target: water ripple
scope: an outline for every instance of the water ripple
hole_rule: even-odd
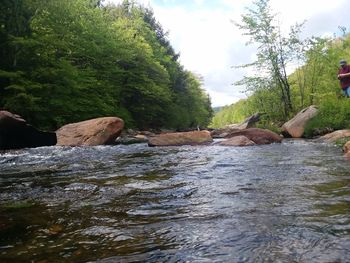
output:
[[[303,140],[286,140],[281,144],[264,145],[244,148],[209,146],[193,146],[149,148],[146,144],[127,146],[68,147],[45,147],[0,153],[0,262],[7,262],[178,262],[350,262],[350,164],[343,159],[339,148],[326,144],[321,144]]]

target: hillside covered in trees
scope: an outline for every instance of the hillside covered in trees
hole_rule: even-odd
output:
[[[255,9],[251,9],[247,14],[242,16],[242,22],[236,24],[249,39],[248,44],[254,44],[257,48],[257,60],[250,64],[241,66],[252,68],[253,75],[244,77],[244,79],[234,84],[244,86],[247,98],[225,107],[214,116],[211,126],[217,128],[230,124],[240,122],[249,116],[257,112],[263,113],[263,118],[259,125],[263,127],[277,130],[283,123],[308,106],[315,105],[321,110],[318,116],[311,121],[306,130],[306,135],[312,135],[314,130],[327,128],[336,129],[350,128],[350,100],[344,97],[339,85],[337,77],[340,59],[345,59],[350,63],[350,34],[346,33],[346,27],[338,27],[343,36],[300,38],[303,24],[295,24],[287,34],[283,34],[275,14],[271,11],[268,0],[257,0],[255,4]],[[291,73],[287,74],[289,68],[295,68]]]
[[[207,125],[211,118],[212,112],[210,98],[201,87],[200,78],[185,69],[178,60],[179,56],[170,44],[166,33],[156,19],[151,9],[136,4],[132,1],[125,0],[121,5],[103,5],[103,1],[91,0],[3,0],[0,7],[0,108],[19,114],[36,126],[43,129],[56,129],[64,124],[102,116],[118,116],[125,120],[127,127],[136,127],[141,129],[154,128],[170,128],[181,129]]]

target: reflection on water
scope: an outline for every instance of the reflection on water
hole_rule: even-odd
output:
[[[145,144],[127,146],[69,147],[47,147],[9,152],[0,155],[0,262],[152,262],[350,262],[350,162],[343,159],[339,148],[329,145],[296,140],[287,140],[281,144],[241,148],[214,146],[148,148]]]

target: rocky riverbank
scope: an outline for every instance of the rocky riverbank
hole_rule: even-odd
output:
[[[279,143],[286,137],[298,138],[302,137],[306,125],[309,120],[317,115],[317,107],[311,106],[300,112],[292,119],[286,123],[281,127],[281,135],[266,129],[254,128],[254,124],[260,119],[260,115],[256,114],[248,118],[243,122],[239,124],[231,125],[221,129],[195,131],[179,132],[165,131],[159,132],[124,130],[124,121],[117,117],[103,117],[65,125],[55,132],[47,132],[36,129],[25,121],[21,116],[5,111],[0,111],[0,150],[27,148],[56,145],[65,146],[86,146],[141,143],[148,143],[150,147],[161,146],[204,145],[208,145],[212,144],[224,146],[248,146],[275,143]],[[338,140],[350,138],[350,130],[340,130],[324,135],[315,141],[333,143]],[[343,148],[345,156],[350,157],[350,141],[346,142]],[[214,138],[220,138],[220,142],[214,142]]]

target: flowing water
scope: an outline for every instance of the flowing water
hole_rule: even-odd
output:
[[[340,147],[301,140],[286,140],[281,144],[246,147],[194,146],[150,148],[143,144],[125,146],[71,147],[46,147],[0,153],[0,262],[36,262],[40,263],[71,262],[311,262],[350,262],[350,161],[343,158]]]

